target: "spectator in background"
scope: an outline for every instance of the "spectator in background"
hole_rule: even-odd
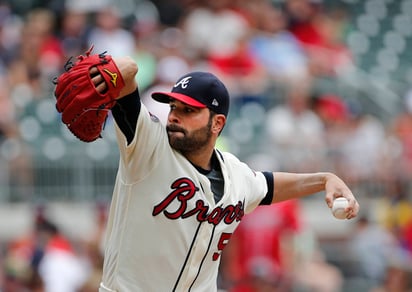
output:
[[[323,40],[320,46],[306,46],[310,63],[311,73],[316,76],[323,77],[338,76],[348,70],[353,68],[354,62],[352,54],[344,39],[344,30],[346,26],[346,15],[344,11],[336,10],[321,14],[317,20],[318,30]]]
[[[323,39],[321,33],[318,28],[317,23],[317,17],[322,13],[321,8],[322,3],[318,1],[306,0],[285,0],[284,7],[285,11],[288,16],[288,30],[292,32],[300,41],[305,46],[315,46],[320,47],[323,43]]]
[[[344,283],[345,279],[343,273],[338,267],[331,263],[329,263],[329,260],[318,245],[316,235],[312,234],[311,237],[314,237],[315,244],[307,252],[307,250],[300,253],[298,257],[295,265],[293,282],[294,286],[294,291],[305,291],[328,292],[336,292],[343,291]]]
[[[346,140],[348,121],[348,110],[347,105],[339,95],[325,93],[314,98],[312,107],[317,116],[320,118],[324,126],[325,142],[325,149],[327,149],[327,153],[329,164],[324,167],[327,169],[334,169],[343,175],[346,175],[345,169],[342,169],[341,164],[342,156],[340,150],[340,145],[344,144]]]
[[[155,0],[157,1],[152,1],[156,6],[159,12],[159,21],[163,27],[178,27],[185,13],[192,10],[198,6],[200,1],[196,0]]]
[[[254,30],[250,39],[250,45],[252,54],[263,66],[267,72],[270,78],[276,82],[281,83],[285,81],[290,82],[294,80],[304,80],[308,78],[308,63],[306,54],[300,42],[291,32],[286,29],[287,25],[286,17],[282,11],[269,2],[265,1],[259,6],[260,10],[256,17],[256,29]]]
[[[231,93],[231,100],[234,110],[248,102],[256,102],[264,106],[268,104],[265,94],[268,83],[267,75],[262,65],[251,52],[249,44],[249,37],[244,38],[239,40],[233,52],[228,55],[210,55],[208,61],[209,71],[221,77],[222,81],[226,84]]]
[[[326,93],[315,99],[314,108],[316,112],[322,120],[325,126],[325,131],[326,143],[331,163],[328,167],[336,170],[340,173],[357,188],[357,192],[366,194],[371,191],[374,187],[378,188],[379,184],[383,183],[384,177],[388,175],[381,167],[386,164],[386,155],[384,150],[388,142],[386,140],[386,130],[382,122],[376,117],[365,112],[363,106],[355,100],[346,101],[341,97],[335,94]]]
[[[77,256],[70,241],[60,232],[55,224],[49,220],[45,219],[39,219],[36,228],[37,237],[34,248],[35,248],[32,260],[33,267],[37,270],[44,284],[44,292],[50,292],[59,291],[74,292],[80,287],[86,276],[86,270],[82,265],[80,260]]]
[[[9,66],[9,73],[11,89],[12,91],[20,86],[26,87],[29,90],[25,92],[26,96],[17,96],[21,99],[41,99],[46,97],[46,93],[50,92],[53,85],[50,81],[54,77],[60,72],[65,60],[59,39],[55,35],[55,29],[56,21],[54,15],[48,10],[40,8],[30,11],[28,14],[21,32],[21,39],[17,50],[17,54],[11,62]]]
[[[236,108],[249,101],[256,101],[260,103],[264,102],[263,92],[267,86],[267,79],[262,66],[251,53],[249,45],[249,39],[251,30],[251,22],[249,17],[236,2],[225,0],[204,2],[189,12],[182,20],[182,30],[186,38],[185,47],[185,52],[188,53],[188,59],[194,68],[198,68],[204,71],[209,71],[220,77],[227,87],[231,94],[232,109]]]
[[[8,246],[6,253],[6,259],[10,260],[7,267],[13,271],[11,280],[24,288],[35,287],[41,291],[48,292],[76,292],[84,282],[89,272],[73,247],[70,241],[58,228],[50,219],[46,218],[44,208],[40,207],[36,212],[33,224],[33,230],[27,235],[12,241]]]
[[[6,242],[4,254],[2,253],[0,273],[1,271],[0,282],[0,291],[5,292],[28,291],[36,291],[43,292],[44,285],[37,271],[33,270],[27,258],[27,250],[19,247],[17,243],[7,244]]]
[[[12,101],[10,98],[9,87],[7,83],[7,76],[5,72],[1,72],[0,75],[0,142],[4,142],[4,140],[18,136],[18,126],[16,116],[17,115],[16,110]]]
[[[231,286],[228,291],[235,292],[260,292],[263,286],[270,291],[290,291],[291,287],[292,272],[295,260],[294,255],[294,241],[301,228],[301,214],[299,202],[295,200],[291,200],[258,209],[255,212],[244,217],[241,224],[232,237],[230,242],[225,251],[222,274],[225,281]]]
[[[59,31],[57,35],[61,44],[64,56],[68,58],[72,56],[75,57],[79,55],[84,53],[89,47],[88,42],[88,34],[90,29],[88,21],[88,13],[80,8],[76,7],[75,5],[71,5],[72,2],[67,2],[64,13],[62,14],[62,18]]]
[[[311,171],[313,166],[319,167],[319,163],[323,161],[325,142],[325,135],[323,123],[311,108],[311,90],[310,83],[297,80],[286,85],[285,90],[285,99],[283,103],[270,109],[267,114],[266,119],[266,129],[269,140],[269,149],[272,149],[271,156],[276,157],[280,168],[289,171]]]
[[[331,10],[332,11],[325,10],[321,1],[303,0],[287,0],[285,3],[285,9],[289,19],[288,29],[300,40],[305,49],[309,59],[309,67],[312,75],[322,77],[335,76],[348,67],[352,67],[353,63],[353,59],[351,53],[344,40],[344,29],[346,29],[347,19],[345,11],[341,9]]]
[[[341,153],[340,166],[346,177],[351,183],[358,186],[358,192],[367,193],[373,185],[378,183],[382,178],[384,174],[381,169],[384,159],[384,150],[386,142],[386,130],[381,121],[374,116],[365,112],[362,105],[354,100],[347,102],[347,120],[345,134],[343,139],[339,145],[335,145],[337,150]]]
[[[404,106],[402,110],[391,122],[389,126],[389,134],[396,139],[396,141],[400,147],[399,155],[395,159],[395,168],[392,170],[397,173],[397,175],[404,179],[410,179],[412,176],[412,89],[405,94],[403,102]]]
[[[1,16],[0,23],[0,163],[0,185],[12,187],[8,197],[6,199],[12,200],[31,199],[33,191],[32,184],[33,184],[32,161],[30,150],[22,139],[19,127],[18,120],[21,108],[17,106],[21,100],[25,100],[25,96],[17,96],[13,93],[21,80],[30,90],[33,88],[28,86],[28,64],[24,62],[21,47],[23,46],[20,33],[23,28],[28,29],[29,24],[35,29],[39,29],[38,33],[31,38],[35,39],[38,35],[44,42],[36,42],[36,46],[32,46],[32,55],[36,57],[40,58],[40,52],[47,51],[46,46],[50,36],[49,32],[50,26],[48,26],[52,20],[47,13],[43,15],[43,10],[37,10],[30,13],[27,17],[26,22],[12,12],[8,4],[2,2],[0,5],[0,12]],[[34,79],[36,79],[34,88],[39,88],[39,92],[43,86],[42,86],[40,70],[36,67],[36,71],[40,74]],[[40,15],[44,16],[47,19],[40,20]]]
[[[94,52],[99,53],[107,51],[111,56],[132,56],[135,50],[135,42],[134,37],[131,31],[125,29],[122,22],[123,20],[119,12],[114,5],[107,5],[103,7],[96,13],[95,26],[92,27],[88,36],[88,42],[89,46],[94,46]]]
[[[377,224],[371,221],[367,216],[362,216],[357,222],[356,228],[348,243],[350,258],[356,261],[356,266],[358,270],[354,274],[361,277],[365,281],[360,288],[364,291],[373,291],[384,286],[389,268],[393,260],[400,256],[398,242],[394,236],[386,230]],[[391,292],[396,290],[387,290]]]
[[[80,254],[87,264],[89,272],[85,278],[85,280],[81,287],[77,292],[95,292],[97,288],[100,284],[103,271],[103,251],[104,249],[103,244],[103,240],[106,228],[107,217],[108,211],[108,204],[104,202],[98,202],[95,206],[95,210],[96,226],[95,233],[89,236],[83,244],[82,253]]]
[[[187,38],[186,47],[191,53],[194,59],[206,60],[211,56],[230,56],[236,49],[240,40],[244,38],[248,34],[250,27],[248,22],[243,16],[233,9],[231,0],[217,0],[215,1],[206,1],[192,10],[189,10],[187,15],[182,20],[182,28]]]
[[[390,265],[387,270],[385,279],[384,283],[381,288],[376,289],[376,292],[385,292],[389,291],[394,292],[398,292],[411,291],[412,287],[412,276],[410,264],[408,265],[400,264],[396,263]]]
[[[182,45],[184,42],[185,38],[181,30],[177,28],[166,28],[161,33],[159,37],[160,38],[159,43],[160,52],[158,58],[155,75],[153,82],[149,88],[142,92],[142,101],[152,113],[158,117],[162,123],[166,124],[167,119],[170,109],[169,105],[156,102],[151,97],[151,92],[158,92],[170,90],[173,86],[178,78],[191,70],[191,65],[189,59],[184,54]]]
[[[135,40],[135,51],[131,57],[138,63],[141,69],[142,69],[136,77],[139,84],[139,88],[143,92],[155,82],[158,60],[163,54],[163,47],[165,43],[162,39],[167,39],[166,43],[171,47],[176,51],[180,50],[183,51],[181,35],[180,31],[177,28],[161,27],[159,12],[157,8],[152,2],[144,0],[145,1],[140,1],[136,8],[134,23],[132,25],[132,30]]]
[[[14,186],[14,191],[8,199],[13,200],[30,200],[33,192],[32,186],[33,182],[32,163],[32,159],[29,150],[20,135],[17,113],[16,108],[10,95],[10,88],[8,82],[8,77],[4,72],[0,72],[0,185],[5,186],[9,185]]]
[[[38,59],[31,58],[33,69],[34,71],[37,66],[42,87],[41,87],[46,93],[49,88],[48,85],[51,79],[59,73],[64,61],[64,57],[62,47],[60,41],[56,36],[56,19],[54,14],[50,10],[39,8],[31,11],[27,16],[27,20],[25,28],[25,32],[30,42],[27,47],[23,46],[27,51],[23,53],[30,63],[29,56],[33,49],[30,45],[33,45],[36,50],[34,56],[38,55]]]
[[[102,272],[103,260],[104,260],[102,251],[100,246],[98,242],[89,242],[86,247],[85,253],[84,255],[85,259],[89,262],[89,266],[90,272],[86,275],[85,280],[81,285],[76,292],[96,292],[97,287],[99,287],[103,271]]]
[[[381,226],[390,232],[396,239],[399,245],[412,260],[412,235],[411,231],[412,225],[412,206],[410,182],[409,180],[395,177],[387,183],[387,188],[385,196],[378,201],[377,210],[376,208],[378,222]]]
[[[11,9],[9,1],[1,1],[0,4],[0,67],[7,66],[10,64],[11,60],[15,57],[20,40],[20,30],[23,25],[23,21],[21,16],[14,14]]]
[[[250,52],[249,41],[251,25],[249,20],[234,2],[229,0],[218,0],[216,1],[209,1],[198,7],[190,11],[182,21],[182,28],[187,40],[185,49],[189,50],[189,59],[201,66],[204,63],[203,70],[209,71],[219,76],[226,85],[231,94],[233,108],[247,100],[255,100],[262,101],[262,93],[266,85],[266,78],[265,73],[261,65]]]

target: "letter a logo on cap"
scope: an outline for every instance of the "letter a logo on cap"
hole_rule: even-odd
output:
[[[212,104],[214,106],[219,106],[219,102],[215,99],[213,99]]]
[[[189,80],[193,77],[190,76],[186,77],[182,79],[174,85],[174,87],[178,87],[180,85],[183,89],[187,88],[189,81]]]

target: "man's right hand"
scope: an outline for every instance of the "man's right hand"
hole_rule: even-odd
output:
[[[113,59],[119,70],[123,78],[125,85],[121,91],[120,90],[119,96],[115,99],[119,99],[135,91],[137,87],[137,83],[135,77],[138,71],[137,65],[131,57],[118,57]],[[89,72],[92,77],[92,81],[98,91],[102,93],[107,89],[107,85],[105,83],[103,78],[96,67],[92,67]]]

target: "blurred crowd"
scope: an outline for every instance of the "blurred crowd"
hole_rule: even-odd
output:
[[[81,1],[10,1],[0,0],[0,163],[7,163],[9,177],[4,178],[5,172],[0,172],[0,181],[22,186],[22,192],[27,193],[33,181],[31,148],[22,137],[20,119],[29,103],[53,98],[53,79],[61,73],[67,60],[82,54],[92,46],[95,53],[107,52],[114,57],[128,55],[135,59],[140,69],[137,76],[142,101],[164,122],[169,108],[151,101],[150,92],[161,90],[169,90],[179,76],[193,70],[207,70],[219,76],[227,86],[232,99],[228,125],[220,146],[236,153],[248,137],[249,126],[257,123],[262,134],[254,142],[256,153],[244,159],[258,169],[306,172],[332,170],[347,181],[362,202],[373,198],[377,208],[362,214],[340,250],[345,264],[339,267],[330,262],[313,234],[306,229],[300,203],[295,201],[263,208],[247,216],[225,252],[219,286],[228,291],[341,291],[350,277],[352,288],[362,287],[360,291],[406,291],[411,288],[412,244],[412,200],[411,196],[412,158],[412,90],[399,97],[403,105],[395,116],[381,117],[370,113],[364,103],[332,90],[318,90],[320,81],[334,79],[351,72],[358,64],[346,42],[347,35],[353,29],[349,12],[341,1],[333,1],[336,5],[325,6],[328,1],[294,0],[275,1],[263,0],[191,0]],[[32,231],[26,236],[4,243],[1,256],[0,292],[23,291],[72,292],[96,291],[102,261],[101,236],[104,231],[104,212],[99,205],[96,233],[86,243],[69,239],[41,208],[34,212]]]

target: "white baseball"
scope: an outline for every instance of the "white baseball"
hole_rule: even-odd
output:
[[[346,219],[346,215],[347,215],[345,211],[346,207],[350,204],[349,203],[347,199],[343,197],[338,197],[340,198],[336,198],[333,202],[333,205],[331,211],[335,218],[340,219]]]

